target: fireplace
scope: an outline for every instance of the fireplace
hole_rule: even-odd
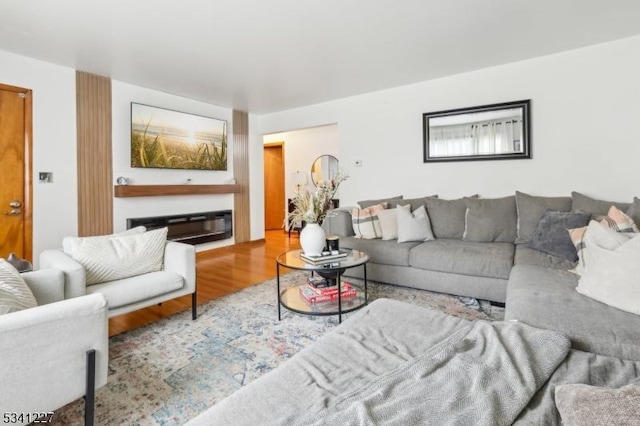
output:
[[[198,244],[231,238],[233,236],[232,227],[232,211],[230,210],[193,213],[177,215],[136,218],[127,218],[127,229],[139,226],[145,226],[147,230],[168,227],[168,239],[189,244]]]

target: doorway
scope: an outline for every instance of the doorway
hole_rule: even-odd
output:
[[[284,142],[273,142],[264,144],[264,184],[265,216],[265,229],[269,230],[284,229],[285,211],[284,155]]]
[[[0,257],[8,257],[9,253],[13,252],[19,257],[32,261],[32,151],[32,92],[28,89],[0,84],[0,151],[2,155],[0,159],[0,212]]]

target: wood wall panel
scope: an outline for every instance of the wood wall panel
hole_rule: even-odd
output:
[[[233,140],[233,154],[234,176],[236,182],[240,187],[240,191],[234,195],[234,234],[236,243],[247,242],[251,239],[250,230],[249,175],[249,142],[248,113],[241,111],[233,110],[232,118]]]
[[[76,71],[77,132],[78,223],[78,236],[105,235],[113,232],[113,211],[112,150],[112,122],[111,79],[84,72]]]

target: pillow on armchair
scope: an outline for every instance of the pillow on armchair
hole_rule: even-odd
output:
[[[63,250],[78,262],[83,265],[86,271],[86,286],[125,278],[155,271],[159,271],[162,267],[168,229],[167,227],[147,232],[122,235],[118,234],[95,237],[67,237],[63,239]]]
[[[37,303],[33,294],[20,274],[7,260],[0,258],[0,315],[19,311],[24,309],[37,307]]]

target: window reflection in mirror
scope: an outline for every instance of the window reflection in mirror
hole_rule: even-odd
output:
[[[333,179],[338,175],[339,171],[339,163],[336,157],[329,155],[322,155],[315,160],[312,165],[311,171],[311,175],[312,181],[316,187],[320,182],[327,181]]]
[[[455,161],[485,159],[503,159],[530,158],[529,117],[529,100],[471,108],[443,111],[423,114],[425,162],[432,161]]]

